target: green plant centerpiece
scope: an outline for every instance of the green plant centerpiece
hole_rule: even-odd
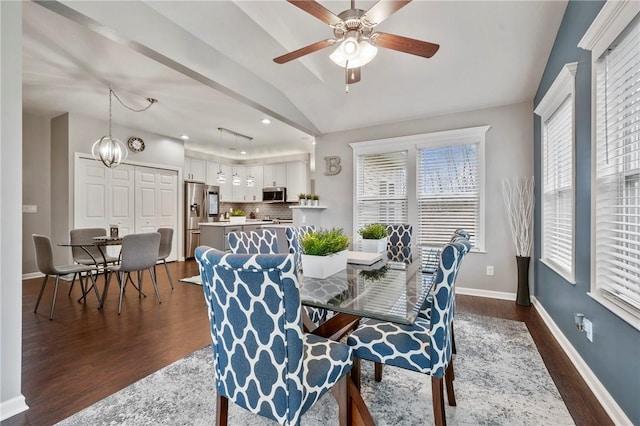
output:
[[[302,254],[302,263],[303,275],[306,277],[319,278],[325,278],[345,269],[347,261],[347,249],[350,242],[349,237],[345,235],[342,228],[333,228],[329,229],[319,229],[304,235],[300,238],[300,243]]]
[[[377,223],[370,224],[359,229],[358,232],[362,238],[362,250],[366,252],[382,253],[386,251],[387,247],[387,229],[385,225]]]
[[[246,221],[246,214],[244,210],[240,209],[233,209],[230,214],[230,224],[236,224],[245,223]]]

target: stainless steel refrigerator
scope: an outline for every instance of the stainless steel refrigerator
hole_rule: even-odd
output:
[[[200,182],[193,182],[185,181],[185,189],[184,193],[185,205],[184,215],[185,221],[185,259],[194,258],[194,250],[200,243],[200,231],[199,224],[202,222],[209,222],[217,220],[219,213],[219,186],[209,186]]]

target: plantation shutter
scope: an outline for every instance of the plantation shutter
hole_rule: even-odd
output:
[[[388,224],[408,222],[407,169],[407,151],[388,153],[359,155],[357,165],[357,211],[356,230],[369,224],[376,223]]]
[[[449,242],[454,231],[459,228],[463,228],[470,233],[472,246],[476,246],[476,238],[480,230],[480,184],[478,143],[419,149],[418,160],[418,227],[417,231],[418,243],[431,246],[441,246]]]
[[[573,220],[574,216],[573,204],[573,98],[571,95],[564,100],[553,114],[544,122],[543,131],[543,184],[542,259],[573,281]]]
[[[627,30],[597,63],[596,147],[595,184],[594,192],[595,200],[595,275],[596,285],[603,295],[636,316],[640,316],[640,48],[640,18],[637,17]]]

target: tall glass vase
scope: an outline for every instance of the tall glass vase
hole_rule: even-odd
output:
[[[529,279],[529,271],[530,257],[526,256],[516,256],[517,263],[518,277],[517,293],[516,304],[522,306],[530,306]]]

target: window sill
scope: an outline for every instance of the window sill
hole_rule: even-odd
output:
[[[561,268],[552,262],[541,258],[540,262],[546,266],[565,280],[570,284],[575,286],[576,282],[574,276],[564,269]]]
[[[621,319],[626,322],[640,332],[640,317],[629,311],[623,308],[616,303],[600,294],[601,292],[596,290],[595,292],[590,292],[586,294],[603,306]]]

